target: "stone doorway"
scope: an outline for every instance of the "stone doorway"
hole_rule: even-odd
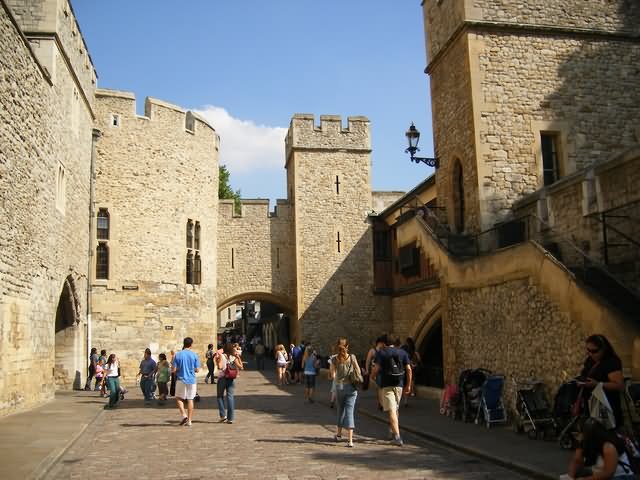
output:
[[[79,308],[74,280],[70,275],[65,281],[59,299],[56,311],[55,324],[55,343],[54,380],[56,389],[63,390],[78,389],[82,388],[85,374],[79,364],[77,352],[82,349],[79,321]]]
[[[418,350],[422,360],[422,366],[417,373],[416,380],[416,384],[440,388],[444,386],[443,365],[442,322],[439,318],[424,338]]]

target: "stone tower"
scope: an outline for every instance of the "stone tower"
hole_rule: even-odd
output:
[[[367,218],[371,210],[372,200],[370,182],[370,144],[369,121],[364,117],[349,117],[347,128],[343,128],[340,116],[320,116],[320,126],[315,126],[313,115],[295,114],[292,119],[286,140],[286,162],[288,194],[294,217],[292,225],[294,232],[297,294],[296,317],[292,323],[292,336],[295,341],[308,340],[327,352],[338,336],[346,336],[357,343],[352,345],[353,350],[363,352],[368,338],[382,329],[388,316],[381,303],[372,293],[372,236]]]
[[[189,336],[194,339],[194,350],[202,352],[216,336],[216,260],[218,193],[218,136],[210,125],[194,113],[156,99],[146,98],[144,116],[137,115],[135,97],[130,93],[99,89],[96,93],[96,125],[102,133],[97,145],[96,212],[97,222],[93,245],[94,256],[91,291],[94,346],[118,353],[129,374],[135,371],[144,348],[149,347],[154,355],[182,348],[182,338]]]
[[[511,0],[424,0],[423,5],[426,32],[428,65],[426,71],[431,77],[435,148],[441,165],[437,173],[438,203],[447,209],[450,223],[456,231],[472,232],[487,228],[508,216],[514,201],[636,143],[637,127],[640,122],[640,90],[636,87],[640,70],[640,3],[630,0],[600,0],[587,2],[580,0],[515,2]]]

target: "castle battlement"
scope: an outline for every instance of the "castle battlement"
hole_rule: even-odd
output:
[[[285,142],[287,159],[293,150],[308,149],[337,150],[356,150],[368,153],[371,149],[369,122],[368,118],[363,116],[351,116],[347,118],[347,128],[343,128],[341,116],[335,115],[320,115],[320,125],[315,125],[313,114],[295,114],[292,118]]]
[[[274,211],[269,211],[269,199],[240,199],[241,209],[241,214],[235,212],[233,199],[219,199],[219,216],[227,218],[250,219],[279,218],[289,219],[291,215],[291,210],[289,202],[278,198]]]
[[[162,100],[151,97],[146,97],[144,114],[143,116],[136,114],[136,98],[134,93],[130,92],[106,89],[97,89],[95,95],[98,103],[97,107],[98,115],[109,117],[100,119],[109,125],[113,124],[114,120],[113,116],[117,114],[120,127],[126,129],[128,121],[146,120],[151,124],[155,123],[170,124],[190,134],[197,135],[200,128],[206,128],[206,133],[213,132],[216,137],[216,148],[219,148],[219,137],[215,132],[215,128],[209,124],[207,120],[198,114]]]

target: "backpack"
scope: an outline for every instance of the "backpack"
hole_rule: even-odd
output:
[[[400,358],[400,354],[393,348],[384,358],[384,362],[382,372],[384,379],[384,384],[387,386],[399,386],[405,375],[405,368]]]
[[[238,369],[234,362],[231,362],[228,357],[225,356],[227,361],[226,366],[223,372],[224,372],[224,377],[228,379],[233,379],[237,378],[238,373]]]
[[[624,469],[630,468],[633,474],[640,474],[640,449],[635,441],[630,437],[621,433],[617,433],[617,435],[622,441],[624,445],[625,452],[629,461],[629,465],[625,462],[619,461],[618,463],[623,466]]]

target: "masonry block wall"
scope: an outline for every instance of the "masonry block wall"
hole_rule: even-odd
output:
[[[269,212],[269,200],[254,200],[242,199],[241,214],[235,214],[233,200],[221,200],[219,205],[218,224],[217,266],[218,272],[217,287],[218,309],[248,298],[272,302],[278,304],[291,314],[295,308],[295,266],[294,243],[291,236],[292,226],[292,217],[290,205],[285,200],[278,200],[275,211]]]
[[[558,136],[559,175],[563,176],[632,145],[635,141],[634,129],[640,118],[640,94],[634,86],[640,61],[640,46],[637,36],[640,26],[640,4],[626,1],[606,2],[602,1],[528,2],[526,6],[504,0],[436,2],[424,2],[427,30],[434,117],[439,119],[435,128],[436,151],[443,165],[438,174],[438,192],[447,207],[451,206],[452,161],[456,151],[473,156],[461,160],[477,164],[474,190],[479,202],[480,223],[475,222],[477,212],[473,204],[467,214],[470,226],[486,228],[508,216],[513,201],[543,186],[540,134],[544,131]],[[452,130],[468,125],[468,113],[472,114],[472,135],[451,135]],[[467,86],[447,75],[451,69],[468,80]],[[462,101],[468,107],[462,112],[458,111]]]
[[[96,90],[96,123],[102,134],[97,144],[96,211],[107,212],[109,225],[108,239],[93,239],[94,253],[100,242],[108,249],[108,278],[97,277],[94,268],[92,289],[93,345],[119,354],[129,381],[135,374],[144,348],[149,347],[154,355],[181,347],[183,337],[192,336],[195,351],[203,351],[216,334],[216,265],[218,172],[217,155],[219,140],[215,130],[196,115],[156,99],[146,98],[145,116],[136,116],[134,95],[124,92]],[[201,282],[187,282],[187,254],[201,259]],[[187,224],[193,225],[191,243],[187,242]]]
[[[52,76],[19,29],[30,22],[29,11],[15,17],[5,1],[0,3],[0,162],[0,317],[0,416],[34,405],[52,397],[56,386],[79,386],[85,375],[86,283],[88,264],[89,187],[93,112],[79,93],[83,88],[64,60],[65,55],[75,63],[77,51],[57,51],[54,57],[56,76]],[[55,11],[48,2],[42,4],[48,20]],[[43,33],[54,35],[47,25]],[[34,358],[41,367],[34,369]],[[88,86],[85,95],[93,95]]]
[[[372,203],[370,180],[370,146],[369,123],[365,117],[349,117],[347,127],[343,128],[341,118],[337,116],[320,116],[320,125],[315,125],[313,115],[297,114],[292,118],[286,142],[288,179],[294,215],[297,292],[297,320],[293,333],[297,340],[309,340],[327,353],[340,335],[351,339],[354,351],[364,352],[369,338],[384,329],[389,315],[372,293],[373,278],[372,267],[372,236],[367,219]]]

